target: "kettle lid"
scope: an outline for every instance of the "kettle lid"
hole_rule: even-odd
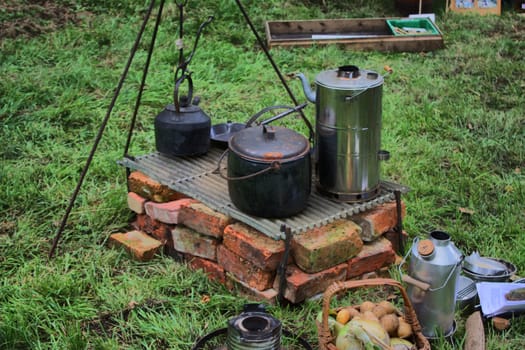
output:
[[[172,124],[172,123],[181,124],[191,124],[210,123],[210,119],[208,115],[198,106],[194,104],[190,104],[185,106],[180,106],[178,113],[174,104],[169,104],[156,116],[156,122]]]
[[[172,112],[177,114],[202,112],[203,116],[205,114],[203,113],[201,108],[197,105],[192,103],[182,103],[179,108],[179,112],[177,112],[176,106],[173,104],[168,104],[165,108],[167,111]]]
[[[383,77],[379,74],[373,71],[361,69],[353,65],[344,65],[346,66],[341,66],[336,69],[329,70],[319,73],[316,77],[316,84],[332,89],[345,90],[358,90],[376,87],[383,84]]]
[[[285,161],[292,161],[303,157],[309,152],[310,148],[308,140],[302,135],[290,129],[277,126],[262,125],[260,126],[246,128],[238,132],[231,137],[229,141],[229,149],[240,157],[251,160],[263,162],[271,162],[276,160]]]
[[[433,242],[429,239],[425,239],[418,242],[417,249],[418,253],[423,257],[428,257],[432,255],[434,253],[435,249]]]

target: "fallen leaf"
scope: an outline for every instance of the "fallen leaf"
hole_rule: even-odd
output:
[[[201,303],[208,303],[210,300],[210,296],[208,295],[203,295],[201,298]]]
[[[471,209],[460,207],[457,209],[462,213],[472,215],[476,212],[475,211]]]

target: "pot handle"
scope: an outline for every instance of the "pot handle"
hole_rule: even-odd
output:
[[[229,151],[229,149],[226,149],[219,158],[217,168],[212,172],[217,174],[224,179],[231,181],[243,180],[251,178],[268,172],[272,170],[279,170],[281,167],[281,163],[278,161],[274,161],[269,164],[268,167],[254,173],[242,176],[236,177],[230,177],[225,174],[221,171],[221,165],[222,161]]]
[[[251,126],[251,124],[257,120],[261,116],[265,113],[275,109],[287,109],[287,110],[275,116],[261,122],[260,124],[265,125],[270,123],[283,117],[300,110],[307,106],[307,102],[303,103],[303,104],[296,106],[278,105],[266,107],[261,110],[252,116],[246,123],[246,128]]]

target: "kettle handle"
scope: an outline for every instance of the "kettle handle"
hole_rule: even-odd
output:
[[[408,275],[403,274],[401,277],[402,281],[407,282],[405,283],[410,284],[419,288],[424,291],[426,291],[430,290],[431,285],[427,283],[416,279]]]
[[[191,103],[193,95],[193,82],[190,74],[184,74],[176,80],[173,97],[174,97],[174,105],[177,113],[180,113],[180,108],[179,91],[180,85],[185,81],[183,80],[188,80],[188,96],[187,96],[189,103]]]
[[[403,258],[401,262],[398,266],[398,270],[402,280],[407,283],[416,286],[421,289],[427,291],[433,292],[441,289],[445,287],[452,276],[455,272],[457,268],[461,266],[463,259],[463,255],[461,258],[451,269],[446,279],[442,285],[438,287],[432,288],[431,289],[431,285],[423,281],[421,281],[404,274],[402,269],[412,250],[412,248],[408,250],[408,251]],[[419,237],[415,237],[413,241],[413,247],[419,241]]]

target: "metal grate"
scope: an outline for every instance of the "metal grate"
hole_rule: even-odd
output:
[[[374,199],[360,203],[347,203],[334,201],[320,195],[315,191],[311,192],[306,209],[300,213],[289,218],[271,219],[261,218],[248,215],[238,210],[231,202],[228,192],[227,181],[214,172],[223,150],[216,148],[211,148],[206,154],[198,157],[182,157],[172,158],[159,153],[154,153],[132,158],[124,158],[116,163],[133,170],[138,170],[160,183],[200,201],[211,208],[246,224],[276,240],[285,239],[284,235],[281,231],[281,226],[285,225],[290,228],[292,234],[299,234],[307,230],[325,225],[335,220],[345,218],[370,209],[382,203],[394,200],[393,190],[398,190],[404,193],[408,191],[407,187],[387,182],[382,182],[380,194]]]

